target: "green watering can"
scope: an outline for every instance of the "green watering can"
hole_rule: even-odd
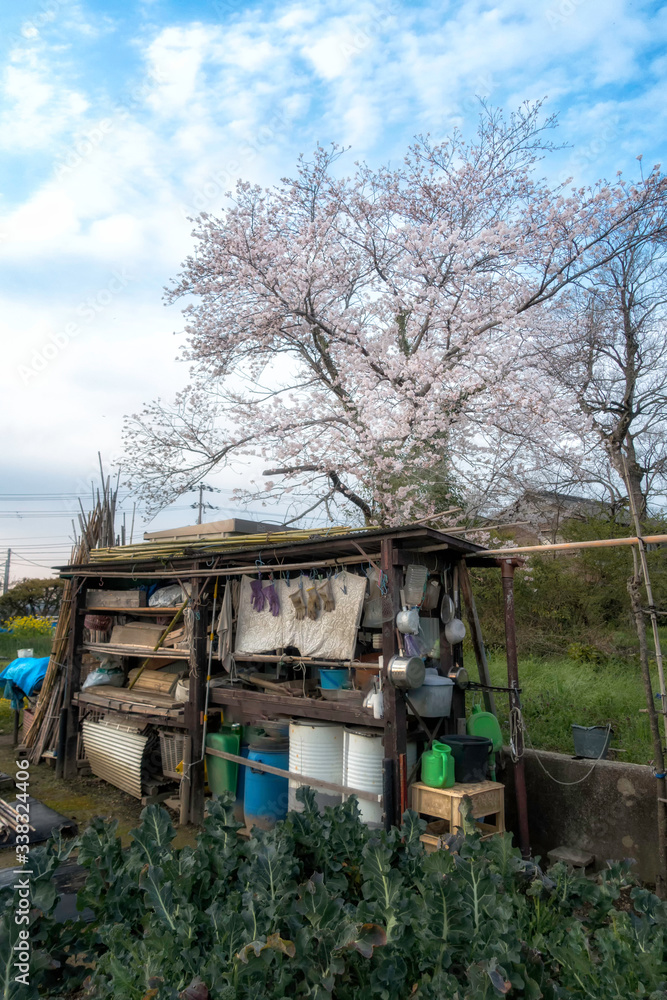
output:
[[[491,780],[496,780],[496,753],[502,749],[503,743],[502,733],[496,716],[489,712],[483,711],[480,705],[473,705],[467,724],[467,735],[481,736],[490,739],[493,744],[493,752],[490,759]]]
[[[427,751],[422,755],[421,768],[421,777],[424,784],[436,788],[445,788],[452,787],[455,782],[455,769],[454,760],[451,754],[451,748],[447,745],[434,740],[431,750]]]

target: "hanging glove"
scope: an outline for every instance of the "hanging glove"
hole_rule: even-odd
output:
[[[275,617],[279,616],[280,612],[280,602],[273,582],[270,582],[268,586],[264,588],[263,592],[264,596],[268,603],[271,614]]]
[[[321,599],[324,612],[332,612],[335,608],[335,604],[330,579],[327,578],[316,587],[320,598]]]
[[[251,590],[252,594],[251,599],[251,605],[255,611],[259,612],[263,611],[265,602],[265,596],[263,591],[261,578],[252,581],[251,586]]]
[[[289,598],[293,605],[295,614],[295,619],[298,621],[303,620],[306,616],[306,609],[300,588],[293,593],[289,594]]]
[[[317,588],[314,584],[312,587],[308,588],[306,592],[307,596],[307,614],[309,619],[316,620],[320,606],[320,599],[318,593]]]

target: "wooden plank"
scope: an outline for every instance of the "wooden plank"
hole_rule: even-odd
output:
[[[126,613],[132,616],[158,616],[162,615],[172,617],[180,608],[180,606],[159,608],[157,607],[141,607],[131,608],[119,607],[91,606],[89,605],[85,608],[80,609],[80,613],[86,614],[92,612],[114,612],[122,614]]]
[[[115,590],[89,589],[86,599],[86,605],[87,610],[136,609],[146,606],[147,595],[145,590]],[[99,576],[104,576],[102,571]]]
[[[477,664],[480,682],[484,685],[491,686],[491,679],[483,639],[482,633],[469,574],[465,560],[462,560],[459,566],[459,576],[461,588],[466,608],[466,615],[471,631],[471,638]],[[486,710],[497,716],[495,701],[493,692],[485,690],[483,694]]]
[[[226,752],[207,747],[206,754],[228,760],[259,771],[290,779],[296,781],[300,784],[312,787],[321,788],[346,795],[354,795],[361,799],[375,803],[382,802],[382,796],[369,792],[310,777],[300,773],[287,771],[270,765]]]
[[[211,704],[238,706],[247,717],[253,719],[272,718],[278,715],[290,717],[294,716],[382,728],[385,721],[374,719],[372,712],[365,709],[339,705],[337,702],[273,694],[265,694],[253,691],[223,687],[211,687],[209,699]]]
[[[83,648],[92,652],[112,654],[131,657],[146,657],[150,660],[158,658],[162,658],[170,660],[179,659],[189,659],[189,650],[184,650],[164,649],[152,650],[151,647],[139,647],[131,645],[106,643],[84,643]]]
[[[170,725],[178,725],[178,718],[182,720],[180,724],[184,725],[184,707],[182,703],[178,703],[178,708],[168,709],[152,704],[145,704],[137,702],[131,702],[120,699],[115,699],[93,693],[89,690],[74,696],[72,702],[76,705],[87,705],[107,709],[125,714],[146,716],[151,717],[147,721],[153,720],[158,724],[163,724],[168,721]]]

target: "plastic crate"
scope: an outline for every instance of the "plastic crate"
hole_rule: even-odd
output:
[[[182,734],[163,730],[159,730],[160,746],[162,762],[162,771],[165,776],[180,780],[181,775],[177,769],[182,762],[185,742],[186,737]]]

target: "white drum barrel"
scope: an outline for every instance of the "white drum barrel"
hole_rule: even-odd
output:
[[[351,788],[383,795],[383,764],[384,752],[382,734],[373,729],[358,727],[346,727],[344,737],[343,784]],[[372,828],[382,827],[383,806],[381,802],[375,803],[362,799],[358,800],[362,821]]]
[[[289,772],[301,774],[311,778],[325,780],[339,785],[343,784],[343,725],[326,721],[304,720],[292,720],[289,729]],[[327,790],[314,788],[317,805],[321,810],[326,806],[333,806],[341,802],[341,795]],[[297,781],[289,779],[289,810],[303,811],[303,805],[296,799],[296,792],[300,785]]]

